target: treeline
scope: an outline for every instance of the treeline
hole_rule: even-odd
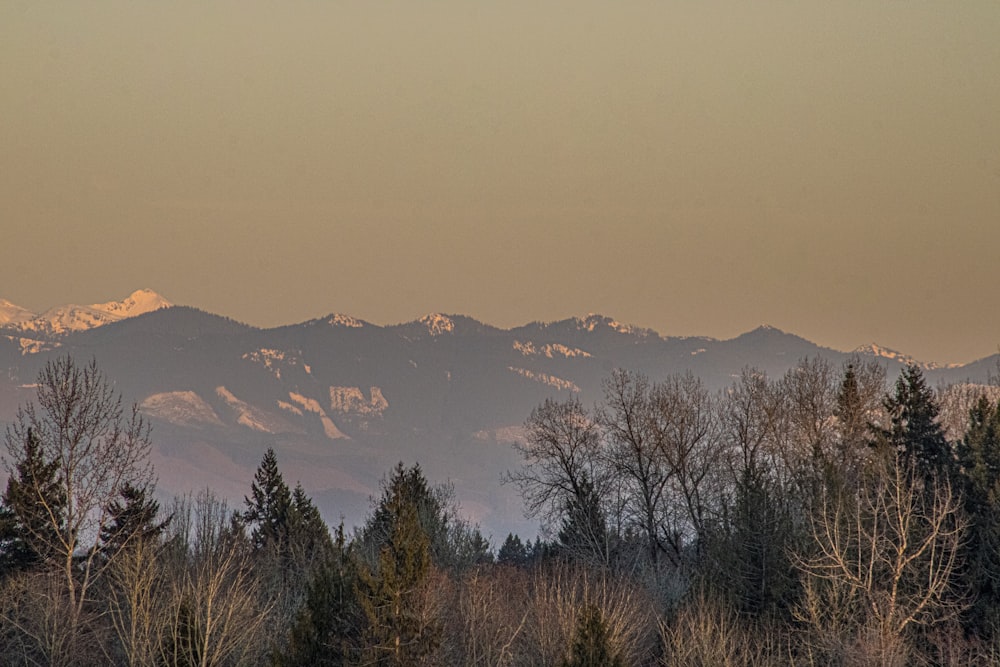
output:
[[[207,490],[161,509],[155,500],[149,429],[137,411],[125,407],[94,363],[82,367],[67,357],[50,362],[37,378],[37,402],[21,408],[6,435],[8,482],[0,507],[0,663],[16,665],[832,665],[989,664],[1000,660],[1000,408],[978,388],[927,388],[919,368],[908,367],[890,388],[879,365],[855,360],[842,367],[807,359],[779,379],[748,369],[725,391],[711,394],[690,374],[655,382],[633,372],[616,372],[606,381],[604,399],[591,409],[574,400],[544,402],[531,413],[519,448],[525,463],[507,477],[522,490],[528,512],[541,520],[548,540],[508,535],[497,550],[459,515],[449,486],[430,484],[419,466],[399,465],[388,474],[364,524],[349,534],[342,524],[331,531],[301,486],[288,487],[273,451],[266,452],[241,507],[232,508]]]

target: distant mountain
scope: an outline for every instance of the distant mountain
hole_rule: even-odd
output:
[[[171,306],[170,302],[151,290],[145,289],[136,291],[121,301],[115,301],[84,306],[71,304],[54,307],[38,315],[4,300],[0,300],[0,330],[15,331],[21,333],[25,337],[46,339],[72,332],[83,331],[113,322]]]
[[[672,373],[692,371],[713,391],[727,386],[749,365],[777,377],[806,357],[823,357],[839,365],[851,354],[826,348],[766,325],[728,340],[699,337],[670,337],[599,315],[500,329],[462,315],[433,314],[408,323],[382,327],[340,314],[264,330],[189,307],[173,306],[157,293],[142,289],[120,302],[56,308],[39,315],[0,300],[0,421],[12,420],[18,405],[31,400],[36,373],[52,356],[67,353],[86,360],[94,358],[128,400],[137,402],[154,427],[154,462],[164,496],[208,486],[238,506],[248,491],[254,470],[267,447],[274,447],[287,481],[301,481],[330,521],[360,522],[381,478],[397,461],[420,462],[432,480],[451,480],[464,510],[499,541],[511,530],[532,534],[516,489],[499,483],[501,473],[519,464],[511,446],[531,409],[549,397],[579,397],[587,406],[602,398],[602,383],[616,367],[640,370],[656,381]],[[946,369],[925,365],[929,381],[983,381],[997,369],[997,357]],[[891,375],[912,359],[871,345],[853,352],[884,363]]]

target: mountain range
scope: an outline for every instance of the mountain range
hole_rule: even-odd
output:
[[[525,519],[517,489],[500,484],[501,473],[519,464],[512,447],[530,410],[546,398],[578,396],[586,405],[601,399],[601,384],[614,368],[639,369],[653,379],[691,370],[712,390],[728,386],[744,367],[752,366],[777,377],[806,357],[823,357],[840,364],[852,354],[881,360],[891,375],[915,359],[873,344],[848,353],[823,347],[766,325],[726,341],[705,337],[672,337],[596,315],[502,329],[459,315],[434,314],[406,323],[384,327],[339,314],[265,330],[190,307],[175,305],[151,290],[140,290],[121,301],[83,306],[65,305],[38,314],[0,299],[0,411],[0,421],[11,422],[19,405],[33,400],[35,376],[47,360],[66,353],[84,361],[93,358],[127,400],[137,402],[153,426],[154,458],[162,497],[209,487],[238,508],[248,491],[255,469],[267,447],[274,447],[286,482],[301,482],[330,522],[360,523],[383,475],[398,461],[420,463],[431,481],[449,481],[465,515],[480,523],[497,544],[509,530],[531,535],[538,527]],[[999,354],[961,366],[922,364],[929,382],[985,382],[998,365]]]

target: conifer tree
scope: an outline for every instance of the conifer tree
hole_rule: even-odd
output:
[[[108,510],[111,520],[101,531],[102,550],[113,553],[136,541],[144,541],[158,538],[170,523],[170,517],[157,521],[160,509],[158,502],[150,496],[149,489],[127,484],[120,490],[120,498],[115,500],[109,505]]]
[[[29,568],[52,556],[59,539],[59,531],[64,526],[65,495],[58,477],[58,462],[46,461],[37,437],[30,427],[25,436],[22,457],[15,463],[13,473],[9,478],[0,507],[0,577],[7,573]]]
[[[430,540],[420,521],[419,504],[413,494],[413,485],[426,489],[426,482],[417,467],[408,472],[399,465],[373,518],[388,532],[387,538],[381,547],[376,565],[362,563],[359,575],[358,598],[366,623],[364,635],[363,663],[399,667],[423,664],[439,647],[441,629],[439,622],[425,614],[426,583],[431,567],[431,553]]]
[[[357,578],[355,562],[346,541],[343,523],[338,528],[329,554],[316,566],[306,591],[304,602],[297,615],[284,651],[275,655],[274,663],[279,667],[337,667],[350,664],[357,650],[361,623],[361,613],[356,596]]]
[[[918,366],[911,364],[902,372],[895,385],[895,393],[885,398],[884,406],[890,418],[889,428],[877,431],[876,444],[886,455],[899,454],[905,461],[912,462],[926,480],[942,475],[951,478],[955,469],[955,459],[951,448],[945,438],[943,430],[937,420],[939,410],[932,391],[927,386],[922,373]]]
[[[986,397],[981,397],[970,410],[968,430],[958,448],[964,491],[963,500],[969,523],[964,548],[965,564],[964,577],[969,588],[977,593],[966,615],[966,626],[972,633],[985,638],[1000,631],[1000,404],[993,405]]]
[[[268,448],[256,472],[251,488],[251,497],[244,498],[247,508],[242,516],[243,520],[251,529],[251,544],[256,551],[268,547],[283,553],[287,548],[289,516],[292,501],[290,492],[278,468],[276,455],[272,448]]]
[[[518,535],[509,533],[497,555],[497,563],[502,564],[520,566],[527,562],[529,555],[529,551]]]
[[[562,662],[563,667],[625,667],[621,657],[616,654],[611,647],[609,633],[600,608],[593,604],[587,604],[580,614],[570,656]]]

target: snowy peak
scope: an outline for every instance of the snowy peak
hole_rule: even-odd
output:
[[[10,302],[5,299],[0,299],[0,327],[4,327],[10,325],[15,325],[29,320],[35,317],[35,313]]]
[[[0,305],[0,326],[16,330],[23,333],[46,336],[58,335],[90,329],[121,320],[172,306],[170,302],[152,290],[145,289],[134,292],[123,300],[82,306],[73,304],[58,306],[47,310],[40,315],[36,315],[12,305],[15,310],[8,311]],[[4,322],[2,318],[8,312],[13,313],[11,322]]]
[[[455,322],[448,316],[438,313],[432,313],[421,318],[417,321],[425,327],[430,335],[436,336],[448,333],[453,333],[455,329]]]
[[[134,292],[125,299],[121,301],[94,304],[88,307],[121,318],[133,317],[174,305],[157,293],[148,289],[142,289]]]
[[[957,368],[961,364],[953,364],[943,365],[932,362],[921,362],[911,356],[893,349],[881,346],[875,343],[859,347],[853,351],[856,354],[895,361],[906,366],[914,365],[924,370],[933,370],[943,368]]]

